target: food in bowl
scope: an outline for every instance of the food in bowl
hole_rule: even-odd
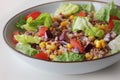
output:
[[[12,35],[12,41],[15,45],[15,49],[19,51],[28,56],[33,57],[39,59],[50,61],[60,61],[64,62],[75,61],[88,61],[97,59],[114,54],[120,51],[119,45],[120,37],[120,10],[115,6],[114,2],[110,2],[103,7],[99,10],[95,11],[94,6],[92,3],[88,4],[81,4],[65,3],[61,4],[55,12],[54,14],[50,13],[46,13],[39,11],[35,11],[30,13],[29,12],[27,16],[21,16],[17,23],[16,24],[16,28],[17,26],[18,30],[14,31]]]

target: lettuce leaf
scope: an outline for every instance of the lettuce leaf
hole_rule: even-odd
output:
[[[17,43],[16,47],[16,51],[17,50],[29,56],[33,56],[38,53],[39,53],[39,51],[33,48],[30,48],[32,47],[28,44],[21,43]]]
[[[95,27],[91,27],[91,28],[85,30],[85,35],[88,36],[94,36],[100,38],[102,38],[104,34],[104,31],[99,29],[100,28]]]
[[[31,26],[37,27],[41,25],[43,25],[48,28],[50,27],[52,23],[52,19],[50,14],[46,13],[42,13],[39,17],[34,20],[30,21],[28,21],[28,24]]]
[[[76,31],[81,30],[85,31],[85,34],[88,36],[94,36],[100,38],[104,35],[104,31],[99,29],[100,28],[94,27],[92,27],[94,26],[90,23],[88,18],[86,17],[75,17],[73,21],[72,27],[72,31]]]
[[[17,26],[21,28],[22,29],[24,29],[30,31],[37,31],[38,27],[41,25],[43,25],[48,28],[50,27],[52,23],[52,19],[50,14],[46,13],[43,13],[39,16],[37,16],[39,17],[34,20],[33,21],[31,17],[30,17],[24,22],[23,18],[20,19],[16,25]]]
[[[111,15],[115,15],[118,16],[118,9],[117,8],[113,1],[109,3],[96,12],[94,16],[96,20],[105,21],[107,21],[108,23],[110,16]],[[117,15],[116,15],[116,14],[117,14]]]
[[[114,52],[115,53],[120,51],[120,35],[118,35],[115,39],[109,42],[108,46],[111,48],[112,52]]]
[[[114,20],[114,26],[113,30],[118,36],[120,33],[120,20]]]
[[[93,27],[91,23],[90,23],[88,18],[86,17],[75,17],[72,24],[72,31],[76,31],[81,30],[85,31],[85,29],[92,27]]]
[[[28,31],[37,31],[37,28],[29,25],[30,24],[25,24],[23,25],[19,28],[27,30]]]
[[[69,53],[65,53],[56,57],[54,60],[55,61],[83,61],[84,60],[84,56],[85,55],[76,53],[70,52]]]
[[[40,37],[34,36],[35,37],[28,35],[30,36],[23,34],[21,35],[16,35],[14,36],[17,41],[23,43],[34,43],[38,44],[40,40]]]
[[[80,10],[83,10],[87,12],[90,12],[95,10],[93,4],[91,3],[87,4],[80,4]]]
[[[70,15],[78,12],[79,10],[79,6],[77,4],[65,3],[66,4],[61,4],[59,8],[57,9],[55,13],[56,15],[61,13],[65,15]]]
[[[16,27],[21,28],[22,25],[26,24],[26,21],[24,17],[25,16],[21,16],[17,23],[16,22]]]
[[[117,10],[116,16],[119,18],[120,18],[120,10]]]

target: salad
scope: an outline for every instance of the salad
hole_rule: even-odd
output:
[[[66,3],[62,3],[57,9],[54,14],[50,13],[45,13],[40,11],[36,11],[29,13],[25,16],[21,16],[19,20],[17,21],[16,26],[18,30],[14,31],[12,34],[12,41],[15,45],[15,49],[19,51],[28,56],[39,59],[50,61],[60,61],[64,62],[75,61],[87,61],[101,58],[115,54],[119,52],[120,50],[120,11],[114,3],[115,2],[110,2],[98,10],[95,10],[95,6],[91,3],[87,4],[80,4]]]

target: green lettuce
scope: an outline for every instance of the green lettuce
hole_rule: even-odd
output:
[[[111,48],[113,54],[114,53],[115,53],[120,51],[120,35],[118,35],[115,39],[109,42],[108,46]]]
[[[37,31],[37,27],[30,26],[29,24],[25,24],[23,25],[19,28],[24,29],[28,31]]]
[[[39,17],[34,20],[32,20],[32,17],[30,17],[24,22],[23,18],[22,18],[17,22],[16,26],[22,29],[24,29],[30,31],[37,31],[38,27],[41,25],[43,25],[48,28],[50,27],[52,23],[52,19],[50,14],[46,13],[43,13],[39,16],[37,16]]]
[[[66,4],[61,4],[59,8],[56,10],[55,14],[60,14],[61,13],[65,15],[68,15],[76,13],[79,11],[79,6],[77,4],[65,3]]]
[[[22,15],[16,24],[16,27],[21,28],[22,25],[26,24],[26,21],[24,17]]]
[[[109,3],[96,12],[94,16],[96,20],[105,21],[107,21],[108,23],[110,16],[111,15],[119,16],[120,17],[119,11],[113,1]]]
[[[30,21],[32,20],[28,18],[29,20],[28,19],[28,24],[31,26],[37,27],[41,25],[43,25],[48,28],[50,27],[52,23],[52,19],[50,14],[46,13],[42,13],[39,17],[34,20]]]
[[[120,18],[120,10],[117,10],[116,16],[119,18]]]
[[[104,34],[104,31],[99,29],[100,28],[95,27],[91,27],[91,28],[85,30],[85,35],[88,36],[94,36],[100,38],[102,38]]]
[[[23,43],[34,43],[38,44],[40,40],[40,37],[28,35],[23,34],[21,35],[16,35],[14,36],[17,41]]]
[[[76,31],[81,30],[85,31],[85,34],[88,36],[94,36],[100,38],[104,35],[104,31],[99,29],[100,28],[94,27],[93,26],[89,21],[89,18],[85,17],[75,17],[73,21],[72,27],[72,31]]]
[[[16,51],[17,50],[29,56],[33,56],[38,53],[39,53],[39,50],[37,50],[33,48],[30,48],[32,47],[28,44],[21,43],[17,43],[16,47]]]
[[[54,60],[55,61],[83,61],[84,60],[84,56],[85,55],[76,53],[70,52],[69,53],[65,53],[56,57]]]
[[[80,4],[80,10],[83,10],[87,12],[90,12],[95,10],[93,4],[91,3],[87,4]]]
[[[114,26],[113,30],[118,36],[120,33],[120,20],[114,20]]]
[[[89,18],[85,17],[75,17],[72,24],[72,31],[76,31],[81,30],[85,31],[85,29],[92,27],[94,26],[89,22]]]

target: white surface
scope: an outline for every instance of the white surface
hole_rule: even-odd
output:
[[[103,70],[87,74],[79,75],[63,75],[51,74],[43,71],[39,71],[35,68],[23,62],[19,59],[12,55],[11,55],[12,53],[6,49],[9,49],[5,46],[8,46],[4,43],[2,35],[2,31],[4,26],[6,22],[6,21],[19,12],[23,10],[33,6],[36,5],[41,4],[47,2],[54,1],[56,0],[48,0],[50,1],[44,0],[0,0],[1,1],[0,4],[0,36],[1,36],[0,39],[1,42],[0,47],[0,80],[120,80],[120,61],[117,63]],[[115,0],[117,4],[120,4],[120,0]],[[106,0],[102,0],[104,1]]]

